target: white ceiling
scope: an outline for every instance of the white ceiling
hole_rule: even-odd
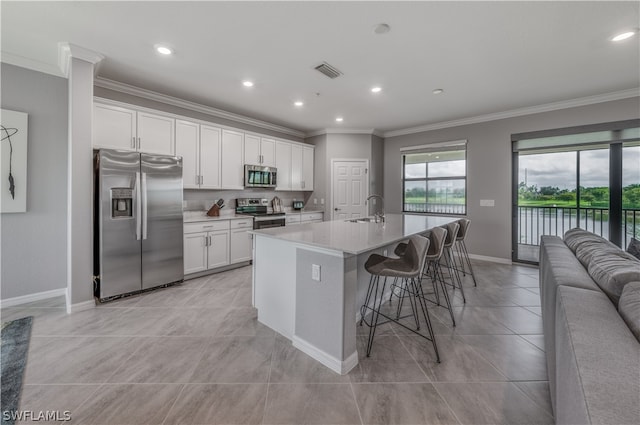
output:
[[[608,40],[624,29],[638,27],[640,2],[188,2],[1,2],[1,44],[3,61],[46,70],[57,70],[58,42],[68,42],[106,55],[97,76],[307,132],[328,128],[393,130],[638,88],[640,85],[639,36],[616,44]],[[312,69],[325,60],[345,73],[333,81]],[[176,50],[172,57],[161,57],[152,49],[156,43],[166,42]],[[375,35],[372,28],[383,21],[391,26],[389,34]],[[256,81],[250,90],[241,85],[243,78]],[[384,90],[375,96],[369,88],[379,84]],[[291,105],[298,98],[306,103],[301,109]],[[441,96],[431,94],[436,87],[446,90]],[[337,124],[334,117],[344,116],[344,123]]]

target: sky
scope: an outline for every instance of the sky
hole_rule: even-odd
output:
[[[576,185],[576,152],[561,152],[560,153],[525,155],[519,155],[519,181],[525,181],[525,168],[526,170],[526,182],[528,186],[535,185],[539,188],[545,186],[552,186],[570,190],[575,189]],[[581,151],[580,164],[581,171],[580,184],[584,187],[595,187],[608,186],[609,170],[609,153],[608,149]],[[640,185],[640,146],[623,148],[623,186],[635,183]]]

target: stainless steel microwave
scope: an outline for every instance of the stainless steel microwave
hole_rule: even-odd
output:
[[[275,188],[277,183],[277,169],[273,167],[269,167],[253,165],[245,165],[245,175],[244,186],[248,188],[260,187],[261,188]]]

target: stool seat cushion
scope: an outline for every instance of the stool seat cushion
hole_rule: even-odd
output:
[[[407,246],[408,246],[407,243],[399,243],[396,247],[394,251],[394,254],[398,256],[404,256],[406,252]]]
[[[365,263],[364,267],[370,274],[372,268],[382,262],[390,258],[388,257],[377,254],[373,253],[375,254],[371,254]]]

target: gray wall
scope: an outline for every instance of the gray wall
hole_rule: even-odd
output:
[[[231,126],[242,130],[254,132],[293,141],[303,142],[302,138],[238,122],[231,120],[213,116],[202,113],[159,102],[96,86],[94,89],[94,96],[126,103],[169,113],[206,121],[220,125]]]
[[[467,164],[468,217],[471,221],[468,246],[472,254],[511,259],[511,178],[511,134],[638,118],[640,114],[640,97],[615,101],[476,124],[431,131],[408,135],[386,138],[384,150],[384,191],[387,203],[387,211],[400,212],[402,208],[402,192],[401,147],[413,146],[464,139],[468,139]],[[495,199],[495,207],[479,207],[480,199]]]
[[[2,245],[0,298],[5,299],[67,287],[66,259],[67,223],[67,131],[68,101],[67,80],[3,63],[1,67],[2,108],[28,113],[28,170],[27,213],[1,214],[1,241]],[[2,176],[1,187],[5,191],[6,177]]]
[[[369,134],[335,134],[331,133],[307,138],[305,142],[315,145],[315,171],[314,190],[310,198],[318,199],[318,207],[323,208],[320,204],[320,199],[325,198],[325,220],[331,220],[330,206],[332,193],[331,175],[332,159],[364,159],[369,160],[370,171],[369,194],[382,193],[383,169],[382,165],[383,151],[383,140],[377,136],[373,136]]]

